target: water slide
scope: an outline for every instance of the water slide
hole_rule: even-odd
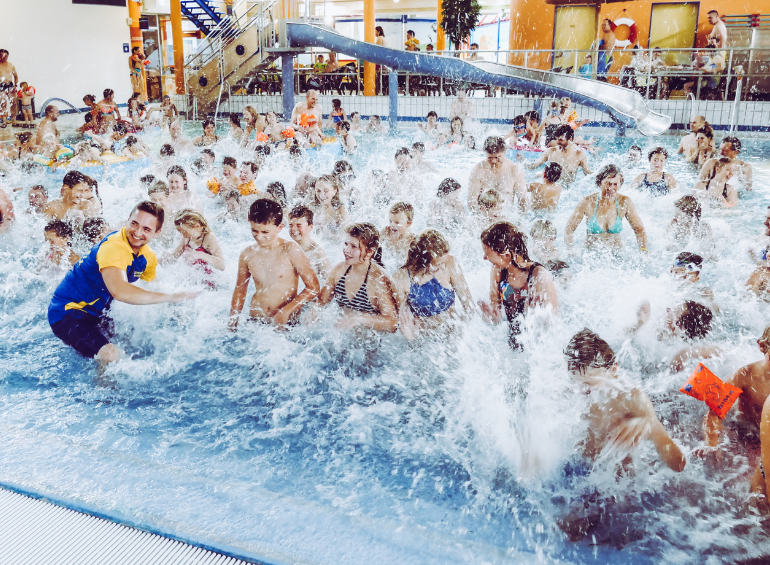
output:
[[[440,77],[448,79],[476,83],[481,83],[535,93],[544,97],[570,97],[573,101],[605,112],[618,124],[636,129],[645,136],[657,135],[666,131],[672,123],[672,117],[654,112],[647,107],[643,98],[638,92],[611,84],[567,74],[531,69],[485,61],[468,62],[458,58],[403,51],[354,40],[340,34],[330,27],[304,22],[286,20],[285,25],[285,37],[280,37],[282,46],[294,48],[319,47],[398,70]]]

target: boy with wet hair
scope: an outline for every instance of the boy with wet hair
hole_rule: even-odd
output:
[[[397,202],[390,207],[389,214],[389,225],[383,229],[380,235],[380,243],[385,255],[395,259],[395,262],[400,266],[405,261],[408,250],[415,238],[415,236],[410,229],[414,219],[414,208],[410,203],[404,202]]]
[[[671,269],[671,273],[674,278],[681,282],[683,290],[694,300],[701,302],[713,312],[718,313],[719,309],[715,303],[713,290],[709,287],[700,283],[700,273],[704,259],[699,255],[688,252],[683,252],[678,254]]]
[[[207,187],[210,192],[209,197],[215,196],[225,189],[237,189],[239,180],[237,175],[238,169],[237,162],[233,157],[225,156],[222,162],[222,175],[219,179],[213,176],[207,181]]]
[[[416,171],[426,173],[435,173],[437,170],[434,165],[428,162],[424,161],[423,157],[425,152],[425,145],[421,142],[414,142],[410,149],[410,155],[412,162],[412,168]]]
[[[259,169],[258,165],[252,161],[246,161],[242,163],[238,178],[239,178],[238,190],[242,196],[256,195],[259,191],[256,186],[255,182]]]
[[[554,162],[550,162],[546,164],[543,175],[544,182],[533,182],[528,184],[527,189],[531,196],[530,207],[533,210],[539,210],[552,211],[556,209],[562,192],[562,187],[559,181],[561,177],[562,169],[561,164]]]
[[[490,189],[483,192],[479,198],[479,203],[478,226],[482,231],[494,224],[500,221],[506,221],[503,211],[504,200],[501,194],[495,189]]]
[[[44,229],[45,239],[49,246],[49,250],[45,257],[44,261],[40,268],[47,268],[54,267],[68,269],[77,262],[80,258],[72,249],[72,244],[73,232],[71,224],[61,220],[56,219],[49,222]]]
[[[321,284],[326,281],[331,270],[331,264],[324,250],[317,242],[312,239],[313,221],[313,211],[306,206],[298,205],[293,208],[289,214],[289,232],[291,237],[300,247],[307,256],[317,275]]]
[[[318,279],[308,258],[296,242],[283,240],[279,235],[284,226],[282,209],[278,203],[261,197],[251,204],[248,217],[255,243],[244,249],[239,259],[237,280],[231,303],[229,327],[232,332],[237,330],[238,321],[246,298],[250,279],[253,279],[256,289],[251,301],[249,319],[281,327],[296,324],[298,315],[304,305],[315,298],[321,290]],[[298,294],[298,283],[301,278],[306,287]]]
[[[618,367],[613,350],[606,341],[586,327],[572,337],[564,351],[568,369],[572,378],[581,389],[575,393],[576,401],[586,399],[588,406],[582,412],[588,431],[576,446],[582,458],[576,466],[585,467],[593,466],[600,461],[629,471],[633,462],[631,455],[642,441],[650,440],[664,464],[675,472],[682,472],[687,462],[681,450],[674,442],[659,420],[649,397],[640,389],[618,375]],[[580,505],[571,508],[569,514],[560,520],[560,527],[575,541],[585,536],[593,527],[597,526],[604,511],[595,498],[593,503],[583,500]]]

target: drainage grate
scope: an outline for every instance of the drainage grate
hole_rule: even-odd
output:
[[[247,565],[249,562],[172,539],[76,511],[8,490],[0,488],[0,565],[36,565],[73,564],[116,565],[120,564],[143,565]]]

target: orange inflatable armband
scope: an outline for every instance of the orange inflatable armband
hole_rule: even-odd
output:
[[[704,401],[718,417],[723,419],[743,391],[739,388],[724,382],[715,375],[700,362],[680,391],[699,400]]]
[[[318,119],[315,115],[311,114],[300,114],[300,125],[303,127],[312,127],[316,125],[318,121]]]
[[[258,132],[256,135],[256,140],[262,142],[267,142],[270,140],[269,139],[268,135],[263,132]]]
[[[285,138],[294,138],[295,136],[295,130],[291,127],[287,127],[287,128],[281,131],[281,133],[284,137]]]
[[[218,194],[220,190],[220,186],[219,183],[215,177],[211,177],[207,182],[207,187],[212,193],[217,194]]]

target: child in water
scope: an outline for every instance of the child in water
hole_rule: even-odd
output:
[[[72,243],[73,233],[71,224],[62,220],[54,219],[47,224],[44,229],[45,239],[48,244],[49,248],[44,260],[40,267],[41,269],[48,269],[52,268],[64,270],[69,270],[80,258],[72,249]]]
[[[222,271],[225,269],[225,263],[218,240],[201,213],[192,209],[183,209],[178,212],[174,220],[174,224],[181,237],[179,245],[165,260],[172,261],[182,258],[189,264],[200,268],[204,275],[203,281],[206,286],[213,290],[218,286],[212,277],[213,273],[212,268]]]
[[[330,112],[329,118],[326,124],[326,129],[336,129],[337,124],[341,123],[343,121],[347,121],[347,117],[345,112],[341,105],[341,100],[336,98],[332,100],[332,109]]]
[[[313,212],[305,206],[299,205],[293,208],[289,214],[289,232],[291,237],[300,247],[307,256],[317,275],[321,284],[325,283],[331,269],[331,264],[324,250],[317,242],[312,239],[313,221]]]
[[[257,243],[244,249],[239,258],[237,279],[231,304],[229,325],[230,331],[236,331],[239,318],[245,302],[250,280],[252,278],[256,289],[251,301],[249,319],[281,327],[295,324],[299,313],[304,305],[318,296],[320,289],[318,279],[308,258],[296,242],[283,240],[278,236],[283,227],[283,213],[279,204],[271,200],[262,198],[252,203],[248,216],[252,235]],[[298,294],[298,283],[301,278],[306,287]]]

